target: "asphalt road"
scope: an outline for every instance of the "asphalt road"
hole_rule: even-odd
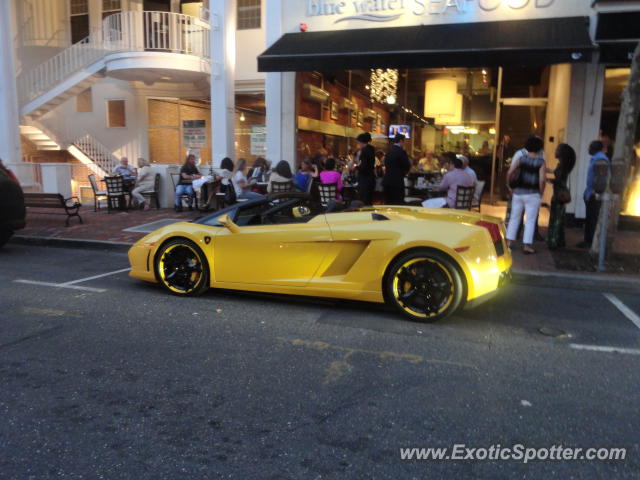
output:
[[[119,252],[9,245],[0,252],[0,478],[275,479],[637,479],[640,475],[640,329],[601,293],[511,285],[491,303],[431,326],[407,322],[382,306],[352,302],[211,291],[199,298],[183,299],[168,295],[161,288],[131,279],[124,272],[78,281],[127,268],[126,254]],[[529,447],[626,447],[625,461],[401,461],[400,447],[451,447],[456,444],[478,447],[523,445]],[[640,313],[640,299],[631,295],[614,296],[633,312]],[[540,334],[541,327],[553,329],[554,337]],[[15,280],[56,284],[76,282],[60,287]]]

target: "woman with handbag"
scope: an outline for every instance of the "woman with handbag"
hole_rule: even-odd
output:
[[[523,210],[525,214],[525,226],[523,238],[523,250],[525,254],[534,254],[533,241],[536,223],[546,182],[546,167],[542,151],[544,146],[543,140],[539,136],[532,135],[527,139],[524,149],[514,156],[507,175],[509,185],[513,191],[512,208],[507,231],[507,243],[510,248],[517,236],[521,221]]]
[[[553,194],[551,202],[549,226],[547,238],[547,242],[549,249],[565,248],[564,223],[566,204],[571,203],[571,195],[567,185],[568,178],[575,165],[576,159],[576,154],[573,148],[567,144],[563,144],[558,145],[555,154],[558,164],[554,172],[555,178],[549,181],[553,184]]]

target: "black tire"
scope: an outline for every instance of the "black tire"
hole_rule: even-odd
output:
[[[383,288],[386,301],[400,311],[406,317],[413,321],[428,323],[444,319],[454,313],[459,307],[463,301],[465,293],[465,286],[460,272],[452,260],[446,255],[438,251],[426,249],[417,249],[401,255],[388,267],[384,280]]]
[[[155,273],[158,281],[166,290],[175,295],[182,296],[196,296],[201,294],[209,288],[209,268],[205,255],[195,243],[187,239],[177,238],[164,243],[155,256]]]
[[[0,248],[2,248],[8,241],[14,233],[12,230],[0,230]]]

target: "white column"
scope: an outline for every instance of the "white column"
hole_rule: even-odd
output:
[[[0,57],[0,158],[6,163],[17,163],[22,160],[19,127],[19,112],[18,108],[15,66],[15,54],[13,46],[13,1],[3,2],[3,8],[0,8],[0,45],[4,46]]]
[[[211,66],[211,113],[212,159],[214,166],[218,167],[224,157],[235,158],[235,93],[236,25],[237,19],[236,0],[218,0],[211,3],[210,17],[211,31],[210,36]]]
[[[265,91],[267,138],[267,159],[274,164],[281,160],[287,160],[294,170],[297,150],[296,145],[297,122],[296,113],[296,74],[292,72],[270,72],[266,74]],[[269,0],[266,5],[266,49],[279,39],[283,32],[282,27],[282,0]]]
[[[590,158],[588,147],[590,142],[599,138],[605,76],[605,66],[596,63],[588,64],[574,64],[572,72],[568,122],[567,129],[566,142],[575,149],[577,157],[576,165],[569,179],[569,185],[572,196],[572,202],[567,205],[567,213],[574,213],[576,218],[585,218],[586,210],[583,198]]]

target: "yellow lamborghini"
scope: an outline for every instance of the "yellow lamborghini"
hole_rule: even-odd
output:
[[[505,242],[504,228],[500,219],[465,211],[445,209],[434,210],[417,207],[376,206],[329,214],[314,205],[306,194],[282,194],[275,198],[255,200],[239,203],[193,222],[180,222],[163,227],[139,240],[129,251],[132,277],[160,284],[171,293],[183,296],[200,294],[210,287],[249,291],[340,298],[391,304],[412,320],[429,322],[445,318],[463,306],[471,306],[489,297],[503,285],[509,276],[511,256]]]

